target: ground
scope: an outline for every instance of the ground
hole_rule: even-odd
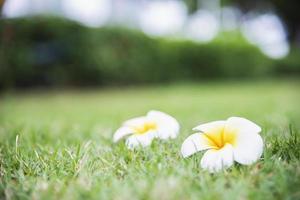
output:
[[[7,92],[2,95],[0,101],[0,199],[141,199],[288,199],[300,199],[300,139],[299,134],[300,122],[300,82],[295,80],[269,80],[260,81],[175,84],[160,86],[76,90],[44,91],[40,90],[17,92]],[[184,139],[193,132],[192,128],[201,123],[227,118],[231,116],[239,116],[248,118],[262,127],[262,136],[265,143],[263,156],[259,161],[250,166],[235,165],[231,168],[216,174],[210,174],[200,168],[199,163],[203,153],[198,153],[184,160],[180,154],[180,147]],[[128,150],[122,141],[116,145],[112,141],[113,133],[124,120],[144,114],[151,109],[161,110],[177,118],[181,125],[180,135],[175,140],[163,141],[155,140],[150,147],[133,151]]]

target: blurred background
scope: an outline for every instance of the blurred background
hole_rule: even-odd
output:
[[[0,0],[0,199],[166,199],[241,199],[300,199],[300,105],[300,0]],[[214,177],[199,168],[201,153],[191,159],[181,159],[180,147],[185,138],[194,132],[190,128],[209,121],[224,120],[232,116],[244,117],[262,126],[262,136],[265,144],[263,158],[252,166],[244,167],[239,165]],[[127,151],[124,140],[117,145],[112,144],[113,135],[125,120],[146,114],[150,110],[160,110],[173,116],[180,122],[181,130],[177,139],[169,141],[154,140],[150,148],[139,151]]]
[[[276,77],[299,78],[300,72],[300,0],[188,0],[182,1],[174,0],[56,0],[0,0],[0,90],[15,88],[48,87],[70,87],[120,85],[151,84],[181,81],[195,81],[223,79],[258,79]]]

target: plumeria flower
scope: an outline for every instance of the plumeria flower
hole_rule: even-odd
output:
[[[172,138],[176,138],[179,132],[180,126],[176,119],[169,115],[165,113],[158,111],[152,111],[148,112],[146,116],[134,118],[124,122],[122,126],[115,132],[113,139],[114,142],[118,142],[121,138],[127,137],[126,144],[128,148],[132,149],[138,146],[142,146],[144,147],[150,145],[154,138],[167,139]]]
[[[236,117],[231,117],[225,121],[216,121],[200,125],[194,128],[193,130],[198,132],[191,135],[183,142],[181,149],[182,157],[187,157],[195,153],[203,150],[207,150],[204,154],[201,160],[201,167],[212,173],[217,172],[224,168],[227,168],[233,165],[234,161],[245,165],[249,165],[255,162],[261,157],[263,150],[263,141],[259,133],[261,129],[258,125],[244,118]]]

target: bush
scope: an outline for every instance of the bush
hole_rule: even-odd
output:
[[[31,18],[7,19],[0,21],[0,87],[4,88],[11,87],[50,86],[75,86],[121,84],[152,83],[181,80],[200,80],[214,78],[232,78],[266,76],[278,71],[273,61],[262,55],[258,49],[246,43],[243,39],[233,40],[219,39],[207,44],[200,44],[189,41],[182,41],[150,38],[140,32],[121,28],[110,27],[94,29],[85,27],[71,21],[53,17],[33,17]]]
[[[294,47],[293,49],[292,47],[290,54],[286,57],[282,59],[275,62],[275,71],[274,69],[275,74],[283,76],[299,76],[300,72],[300,49],[296,47]]]
[[[56,18],[51,19],[39,18],[26,18],[24,19],[7,20],[1,22],[1,55],[0,61],[1,63],[1,84],[7,86],[18,86],[49,85],[82,84],[89,83],[90,79],[94,84],[97,77],[94,72],[95,68],[90,67],[89,56],[89,45],[85,42],[88,33],[87,29],[75,23]]]

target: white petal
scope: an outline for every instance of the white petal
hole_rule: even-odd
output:
[[[225,131],[232,129],[238,130],[237,131],[237,138],[234,147],[234,160],[240,163],[245,165],[249,165],[253,163],[258,160],[261,156],[263,151],[263,141],[260,135],[258,133],[262,130],[259,126],[252,122],[246,119],[238,117],[232,117],[227,120]]]
[[[157,124],[158,132],[158,137],[162,139],[175,138],[176,138],[179,133],[180,126],[176,119],[169,115],[165,113],[158,111],[152,110],[147,113],[147,117],[149,121],[153,121]]]
[[[205,136],[200,133],[196,133],[191,135],[187,138],[186,138],[181,147],[181,153],[183,157],[187,157],[199,151],[205,150],[211,148],[211,147],[209,144],[209,142]]]
[[[208,133],[206,132],[211,132],[211,130],[217,128],[226,126],[225,125],[225,121],[221,121],[221,120],[219,121],[215,121],[199,125],[192,129],[195,131],[198,131]]]
[[[244,133],[240,133],[237,137],[237,141],[235,146],[234,149],[234,160],[240,163],[245,165],[249,165],[255,162],[261,157],[263,150],[263,141],[260,135],[256,133],[248,133],[250,134]]]
[[[130,149],[134,149],[135,147],[142,146],[142,147],[149,146],[154,138],[156,137],[156,132],[154,131],[148,131],[147,133],[141,134],[134,134],[127,138],[126,143],[127,147]]]
[[[124,122],[123,125],[126,126],[133,127],[142,126],[147,122],[147,118],[144,116],[140,117],[138,117],[130,119]]]
[[[232,145],[228,144],[226,144],[223,148],[219,150],[211,149],[206,152],[205,153],[202,158],[200,163],[202,168],[207,170],[212,173],[217,172],[223,169],[225,169],[229,167],[233,164],[234,160],[233,159],[233,150]]]
[[[254,133],[259,133],[261,130],[261,128],[256,124],[247,119],[239,117],[230,117],[226,122],[226,126],[237,128],[237,129],[242,130],[248,131]]]
[[[129,127],[124,126],[120,128],[116,130],[116,131],[113,137],[113,141],[116,142],[117,142],[124,137],[133,133],[134,133],[134,130],[133,129]]]

